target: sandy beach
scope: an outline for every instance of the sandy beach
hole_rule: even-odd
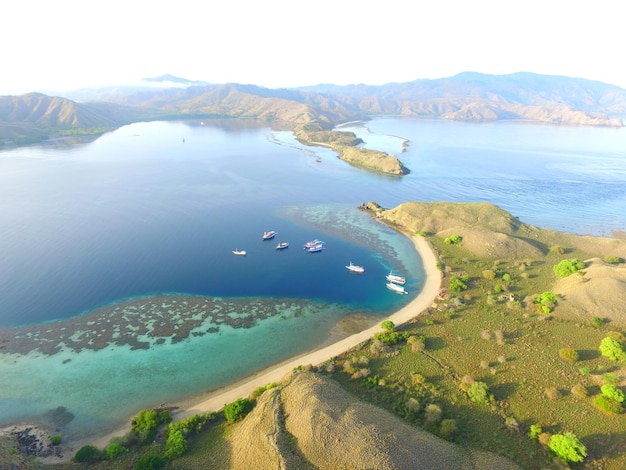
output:
[[[347,337],[335,343],[314,351],[275,365],[227,386],[216,390],[199,402],[179,404],[179,410],[173,413],[174,420],[178,421],[195,414],[221,410],[225,405],[239,398],[247,397],[257,388],[279,380],[298,366],[311,365],[318,365],[348,350],[369,339],[377,332],[382,331],[379,323],[369,328]],[[397,326],[402,324],[414,318],[431,305],[438,294],[441,282],[441,273],[437,266],[437,259],[425,238],[412,235],[411,239],[422,260],[425,273],[425,281],[422,290],[416,298],[403,308],[388,317]],[[130,425],[103,436],[92,436],[83,440],[64,443],[65,452],[62,459],[56,458],[50,462],[70,459],[75,451],[84,445],[91,444],[101,448],[107,447],[113,437],[123,435],[130,430]]]

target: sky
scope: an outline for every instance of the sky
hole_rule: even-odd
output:
[[[626,66],[623,62],[624,34],[621,0],[464,0],[314,0],[232,0],[216,2],[191,0],[118,0],[96,1],[74,0],[21,0],[5,2],[0,15],[0,95],[13,95],[36,91],[45,93],[100,86],[134,84],[145,78],[166,74],[213,83],[235,82],[272,88],[306,86],[327,83],[342,85],[363,83],[371,85],[448,77],[466,71],[503,75],[521,71],[598,80],[626,88]]]

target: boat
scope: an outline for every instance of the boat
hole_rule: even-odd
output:
[[[233,254],[239,256],[246,256],[246,251],[244,250],[239,250],[237,249],[232,251]]]
[[[346,266],[345,267],[350,271],[355,273],[360,274],[364,273],[365,270],[363,266],[354,265],[351,261],[350,264]]]
[[[403,285],[406,283],[406,279],[404,277],[395,275],[390,272],[386,277],[387,281],[391,282],[396,284]]]
[[[311,253],[320,252],[324,249],[324,245],[323,243],[319,243],[317,244],[306,248],[307,251]]]
[[[279,250],[287,248],[289,245],[289,243],[287,242],[280,242],[275,248]]]
[[[277,233],[276,231],[265,231],[263,234],[263,240],[269,240],[273,238],[274,238]]]
[[[305,243],[304,248],[307,249],[320,245],[324,246],[325,244],[325,242],[321,240],[317,239],[315,239]]]
[[[408,293],[403,286],[396,284],[392,282],[389,282],[385,285],[388,289],[400,294],[408,294]]]

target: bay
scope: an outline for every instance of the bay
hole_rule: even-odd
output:
[[[375,201],[387,208],[408,201],[489,201],[502,207],[525,222],[580,234],[606,235],[626,229],[626,135],[623,129],[587,128],[515,123],[468,123],[390,118],[340,126],[361,136],[366,146],[397,154],[412,173],[402,177],[374,174],[341,162],[330,149],[302,147],[290,132],[274,131],[259,123],[235,121],[152,122],[128,125],[87,144],[37,146],[0,152],[0,338],[6,341],[0,359],[0,423],[50,420],[50,411],[62,405],[75,417],[62,429],[66,437],[117,427],[140,408],[194,397],[347,333],[342,320],[357,319],[359,325],[371,324],[404,304],[419,291],[423,278],[421,263],[408,240],[357,209],[361,202]],[[395,296],[384,287],[384,275],[391,270],[409,277],[409,296]],[[306,241],[315,238],[326,240],[326,250],[312,255],[301,248]],[[349,274],[344,267],[351,261],[366,267],[364,276]],[[268,229],[279,232],[273,241],[262,241],[261,234]],[[232,256],[233,249],[246,249],[247,257]],[[278,252],[274,246],[284,240],[290,248]]]

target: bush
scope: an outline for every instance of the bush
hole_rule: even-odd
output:
[[[187,449],[188,445],[187,441],[181,431],[175,431],[169,433],[166,442],[166,446],[164,454],[168,459],[175,459],[183,455]]]
[[[483,278],[490,280],[494,280],[496,276],[496,275],[495,271],[488,269],[490,270],[486,270],[482,271]]]
[[[135,465],[135,470],[164,470],[167,463],[167,460],[161,456],[152,454],[148,454],[143,456]]]
[[[587,455],[587,448],[573,433],[569,432],[564,434],[555,434],[550,438],[549,448],[560,458],[565,461],[572,462],[582,462]]]
[[[391,332],[382,332],[374,334],[374,339],[388,345],[393,345],[397,344],[400,340],[405,340],[409,337],[409,333],[401,333],[395,331]]]
[[[118,443],[111,443],[105,450],[106,458],[110,460],[111,459],[113,459],[119,455],[123,453],[128,452],[127,448]]]
[[[105,454],[101,450],[96,447],[92,445],[87,445],[82,447],[77,451],[72,460],[75,462],[86,463],[94,463],[102,460],[105,458]]]
[[[611,398],[620,403],[624,401],[625,397],[624,392],[619,388],[614,385],[606,384],[601,386],[601,390],[602,394],[608,398]]]
[[[62,437],[59,435],[55,435],[50,438],[50,444],[54,446],[56,446],[60,445],[62,441]]]
[[[577,361],[579,359],[579,355],[577,351],[572,348],[567,347],[565,348],[561,348],[559,351],[559,356],[563,359],[573,363]]]
[[[467,394],[471,401],[478,403],[486,403],[492,399],[489,393],[487,384],[483,382],[477,381],[471,384],[468,389]]]
[[[450,279],[449,287],[450,291],[455,292],[460,292],[466,290],[467,290],[468,286],[467,285],[461,278],[454,276],[453,275]]]
[[[604,258],[604,261],[610,264],[619,264],[625,261],[622,258],[614,256],[608,256]]]
[[[592,325],[597,328],[599,328],[603,326],[604,324],[604,319],[596,316],[597,317],[593,317],[592,321]]]
[[[603,379],[606,384],[613,385],[618,385],[620,381],[620,378],[618,374],[614,372],[608,372],[604,374],[603,375]]]
[[[440,424],[440,436],[444,438],[449,439],[453,438],[458,432],[458,428],[455,419],[443,419]]]
[[[225,417],[229,423],[233,423],[242,419],[251,411],[253,407],[253,403],[248,399],[240,398],[229,404],[226,404],[224,408],[224,413]]]
[[[626,354],[621,343],[615,339],[609,336],[603,338],[600,344],[599,349],[602,355],[614,361],[620,361],[626,359]]]
[[[390,320],[386,320],[381,323],[381,327],[386,330],[386,331],[391,332],[395,331],[395,324]]]
[[[546,314],[551,312],[556,305],[557,301],[557,297],[553,292],[546,291],[536,297],[534,303],[538,305],[541,311]]]
[[[454,245],[459,243],[462,241],[462,237],[458,235],[453,235],[444,239],[444,243]]]
[[[426,350],[425,339],[423,336],[415,336],[413,335],[408,338],[407,339],[407,344],[410,345],[412,353],[413,352],[420,352]]]
[[[536,424],[530,425],[530,429],[528,434],[531,439],[537,439],[541,435],[543,431],[541,426]]]
[[[553,267],[553,269],[557,277],[566,277],[572,274],[580,272],[581,270],[585,268],[585,263],[578,259],[566,259],[568,260],[563,260]]]
[[[572,395],[578,398],[585,398],[589,395],[585,386],[579,383],[579,384],[574,385],[571,390]]]
[[[425,407],[424,413],[425,411],[425,418],[426,422],[436,422],[441,419],[442,411],[441,407],[435,404],[430,404]]]
[[[615,400],[604,395],[600,394],[595,397],[593,401],[594,405],[599,409],[604,412],[608,414],[619,414],[623,412],[623,407],[621,403]]]
[[[138,414],[132,421],[132,430],[136,435],[140,444],[144,445],[152,442],[156,434],[158,426],[171,421],[171,415],[168,409],[158,412],[152,408],[148,410],[141,410]]]

